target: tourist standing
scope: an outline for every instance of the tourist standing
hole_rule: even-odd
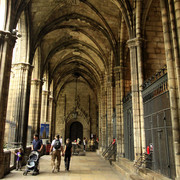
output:
[[[83,140],[84,152],[86,151],[86,140],[85,136]]]
[[[68,171],[69,171],[70,161],[72,153],[72,142],[71,144],[69,137],[66,141],[64,152],[65,156],[64,158],[65,164],[65,170]]]
[[[16,170],[20,169],[21,171],[22,165],[22,157],[23,153],[22,155],[22,149],[20,148],[16,154],[16,152],[14,153],[17,157],[16,162]]]

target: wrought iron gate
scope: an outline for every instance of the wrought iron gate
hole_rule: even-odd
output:
[[[169,95],[167,83],[167,75],[165,75],[144,89],[143,93],[144,113],[144,119],[146,142],[146,146],[150,146],[150,151],[152,154],[152,163],[147,165],[149,166],[148,167],[165,175],[169,177],[174,178],[175,176],[175,171],[174,158],[172,132],[171,115],[170,108]]]
[[[124,99],[123,109],[124,121],[124,142],[125,154],[125,158],[126,158],[132,161],[134,160],[134,142],[133,125],[133,120],[132,107],[132,103],[131,94],[130,94],[125,98]]]

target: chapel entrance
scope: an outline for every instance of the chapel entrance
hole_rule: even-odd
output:
[[[73,122],[70,127],[70,137],[71,141],[77,140],[77,138],[80,138],[82,142],[83,138],[83,125],[79,122]]]

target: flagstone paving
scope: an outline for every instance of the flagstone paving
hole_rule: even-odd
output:
[[[126,180],[126,178],[110,165],[108,161],[106,161],[94,152],[86,152],[86,156],[72,156],[71,161],[70,167],[70,171],[69,172],[65,172],[64,159],[62,156],[61,163],[61,167],[60,172],[51,173],[51,156],[49,155],[42,156],[40,159],[40,174],[36,176],[32,176],[32,175],[31,171],[27,176],[23,176],[24,166],[22,171],[17,171],[13,170],[10,174],[6,175],[3,179],[7,179],[8,180],[12,179],[14,180],[18,179],[23,180],[27,180],[31,179],[36,180],[53,180],[57,179],[68,180]]]

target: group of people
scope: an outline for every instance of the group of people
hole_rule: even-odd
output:
[[[59,139],[59,135],[56,135],[54,140],[52,142],[50,150],[50,154],[52,155],[51,161],[52,167],[52,172],[54,173],[56,169],[58,173],[60,170],[61,154],[61,152],[63,157],[64,155],[65,169],[67,171],[69,171],[70,159],[71,159],[72,151],[72,146],[71,142],[69,138],[67,140],[66,138],[66,143],[64,149],[63,148],[61,140]],[[57,158],[57,162],[55,167],[55,162]]]
[[[66,143],[64,148],[63,150],[62,141],[62,136],[60,139],[59,135],[56,135],[54,140],[52,141],[50,149],[51,158],[52,172],[53,174],[55,171],[59,172],[60,170],[61,159],[61,155],[64,156],[65,168],[66,171],[69,171],[70,159],[71,159],[72,151],[72,145],[70,139],[66,139]],[[43,146],[42,140],[40,140],[38,134],[35,134],[34,137],[34,139],[32,143],[32,150],[34,151],[38,151],[40,152],[42,150]],[[55,163],[56,159],[57,161],[56,166]]]
[[[72,153],[72,145],[70,139],[66,139],[66,142],[63,150],[62,141],[62,136],[60,139],[59,135],[56,135],[54,140],[52,141],[50,149],[51,158],[52,172],[53,174],[55,171],[59,172],[60,170],[61,159],[61,155],[64,156],[65,168],[66,171],[69,171],[70,161]],[[39,139],[39,135],[35,133],[31,148],[32,151],[36,151],[40,153],[42,151],[43,147],[43,143],[41,139]],[[16,163],[16,170],[20,169],[21,171],[22,163],[22,157],[23,153],[21,147],[18,151],[13,153],[17,156]],[[38,166],[38,170],[39,172],[39,168]],[[57,161],[56,163],[54,162]]]
[[[97,137],[96,141],[94,138],[92,138],[88,140],[85,136],[83,139],[83,148],[85,152],[88,148],[90,151],[93,151],[98,148],[98,144],[99,142]],[[78,137],[76,141],[75,139],[73,143],[78,144],[76,145],[81,145],[81,139],[79,138]]]

